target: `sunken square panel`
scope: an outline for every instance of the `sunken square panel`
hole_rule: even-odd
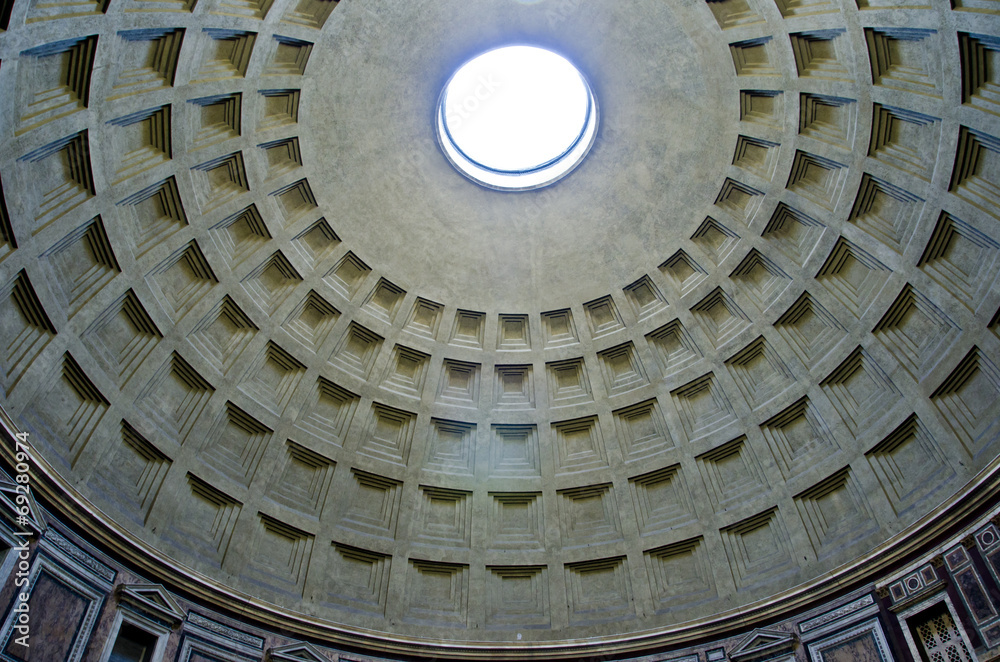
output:
[[[191,427],[215,391],[214,387],[175,351],[170,358],[161,366],[139,393],[135,401],[136,408],[147,416],[149,421],[155,425],[165,437],[175,443],[184,443]]]
[[[466,628],[469,616],[469,565],[420,560],[410,558],[406,581],[407,585],[404,621],[420,625]]]
[[[747,136],[741,134],[738,138],[732,164],[766,180],[771,180],[775,172],[780,145],[774,142]]]
[[[648,276],[644,276],[623,289],[625,295],[638,319],[643,320],[649,318],[667,307],[667,302],[657,285]]]
[[[182,28],[170,29],[142,29],[117,32],[121,40],[116,51],[115,74],[109,96],[109,100],[156,90],[173,86],[181,47],[186,31]],[[186,0],[179,0],[176,4],[183,4]],[[144,3],[151,0],[136,0]]]
[[[319,347],[323,344],[340,315],[340,311],[331,304],[314,290],[310,290],[307,294],[293,310],[282,325],[285,330],[305,347],[315,353]]]
[[[243,101],[241,92],[193,99],[188,102],[198,107],[197,111],[190,113],[190,150],[203,149],[242,135],[242,113]]]
[[[761,236],[773,243],[799,266],[803,266],[810,257],[818,244],[826,228],[823,223],[808,215],[787,205],[783,202],[778,204],[768,223],[762,231]]]
[[[875,103],[873,109],[872,127],[868,155],[873,158],[926,181],[930,181],[937,160],[938,146],[941,136],[941,119],[904,109]]]
[[[171,176],[140,191],[117,203],[120,213],[129,233],[129,237],[138,257],[161,243],[188,223],[175,178]]]
[[[995,363],[975,345],[930,397],[944,416],[947,422],[972,455],[976,457],[992,447],[997,422],[998,406],[1000,402],[1000,372]]]
[[[427,374],[431,355],[397,344],[394,349],[380,384],[382,388],[412,398],[420,397]]]
[[[766,310],[783,292],[791,284],[792,278],[770,258],[754,247],[730,274],[731,279],[742,286],[743,293],[761,310]]]
[[[321,29],[332,12],[338,4],[340,0],[296,0],[284,14],[281,21],[289,24],[302,26],[314,29]]]
[[[931,278],[971,310],[976,311],[1000,274],[1000,244],[961,220],[946,212],[941,212],[939,219],[918,264]]]
[[[809,470],[822,460],[838,451],[839,447],[830,429],[808,397],[803,397],[776,415],[764,422],[760,427],[769,448],[774,456],[783,477],[787,480],[801,473]]]
[[[775,322],[774,326],[790,344],[792,348],[807,366],[813,366],[839,344],[848,334],[846,328],[809,293],[805,291],[788,310]]]
[[[583,304],[584,309],[592,336],[598,338],[625,328],[622,318],[617,305],[610,295]]]
[[[99,360],[120,386],[128,380],[152,349],[163,337],[133,290],[129,289],[99,315],[97,319],[81,334],[81,338],[90,349],[93,356]]]
[[[285,454],[279,465],[275,480],[268,484],[266,494],[268,498],[287,507],[317,519],[321,514],[326,504],[336,463],[332,460],[288,439],[285,444]]]
[[[869,253],[843,237],[840,237],[825,262],[816,275],[816,280],[823,284],[849,311],[859,318],[863,316],[887,282],[892,270]]]
[[[160,300],[174,321],[178,321],[215,287],[219,281],[196,241],[192,240],[185,246],[175,251],[155,267],[146,277],[147,283]]]
[[[249,61],[256,41],[257,33],[237,30],[212,28],[203,28],[200,67],[191,82],[207,82],[246,77]]]
[[[771,36],[766,36],[739,42],[730,43],[729,47],[737,76],[780,76],[776,47]]]
[[[680,416],[684,431],[690,441],[715,433],[737,420],[728,398],[719,385],[713,373],[708,373],[671,392],[671,396]]]
[[[243,504],[194,474],[187,473],[188,492],[182,495],[184,499],[175,512],[173,521],[162,535],[168,545],[190,554],[204,563],[220,569],[229,550],[236,523],[243,508]]]
[[[287,406],[297,385],[305,373],[306,367],[292,355],[272,341],[268,341],[264,349],[255,359],[241,381],[239,389],[272,412],[280,416]]]
[[[687,295],[699,284],[707,278],[707,271],[703,268],[681,248],[658,267],[664,275],[683,296]]]
[[[227,373],[253,339],[259,329],[229,295],[225,295],[194,327],[188,335],[188,340],[207,363],[223,374]]]
[[[274,432],[231,402],[227,402],[225,410],[209,433],[205,446],[200,455],[202,461],[232,480],[246,487],[252,483]]]
[[[791,554],[790,542],[777,509],[774,508],[726,527],[720,531],[734,580],[738,591],[750,589],[794,571],[795,567]]]
[[[732,297],[720,287],[717,287],[703,299],[692,307],[691,311],[701,323],[708,336],[712,341],[716,348],[723,346],[750,327],[750,321],[747,315],[738,305]]]
[[[210,234],[216,247],[225,258],[228,266],[232,268],[236,266],[259,249],[263,247],[271,240],[272,236],[255,204],[251,205],[227,217],[211,227]]]
[[[467,407],[476,407],[479,401],[481,370],[481,365],[477,363],[471,363],[449,359],[444,359],[442,366],[442,370],[436,398],[438,402]]]
[[[298,136],[265,142],[256,146],[263,151],[263,159],[266,165],[266,180],[276,179],[303,166],[301,151]]]
[[[626,462],[631,462],[651,458],[674,448],[675,444],[666,425],[659,403],[655,398],[613,411],[619,441]]]
[[[377,334],[352,321],[345,333],[342,337],[330,358],[331,363],[344,370],[357,376],[368,379],[383,342],[383,338]]]
[[[953,320],[925,296],[907,283],[873,331],[919,383],[937,363],[945,352],[955,341],[961,330]]]
[[[508,314],[498,315],[497,350],[518,351],[530,350],[531,346],[528,315]]]
[[[244,289],[257,304],[268,314],[272,314],[286,301],[293,290],[304,280],[283,252],[278,250],[252,270],[241,282]]]
[[[921,503],[928,503],[929,498],[954,479],[954,473],[937,442],[917,416],[912,414],[885,438],[869,450],[865,455],[886,497],[897,515]]]
[[[579,336],[573,316],[570,309],[563,309],[541,313],[541,318],[544,348],[552,348],[572,345],[579,342]]]
[[[994,217],[1000,221],[1000,202],[997,197],[996,192],[1000,183],[1000,139],[988,134],[962,126],[959,131],[958,145],[949,190],[957,196]]]
[[[36,234],[41,230],[70,212],[96,195],[96,191],[91,162],[88,132],[84,130],[43,146],[19,158],[17,162],[22,163],[23,181],[32,183],[24,189],[30,193],[24,202],[33,219],[32,233]]]
[[[535,492],[491,492],[487,523],[487,548],[494,550],[540,550],[544,548],[544,511],[542,507],[542,494]]]
[[[320,218],[295,236],[292,241],[292,246],[304,259],[311,269],[316,269],[326,262],[341,242],[340,238],[332,228],[325,218]]]
[[[345,298],[350,300],[371,271],[369,267],[352,253],[348,251],[324,276],[324,281]]]
[[[570,474],[588,470],[608,467],[608,462],[604,442],[596,416],[552,423],[552,432],[556,453],[556,474]]]
[[[865,28],[865,35],[868,47],[873,85],[886,87],[937,98],[942,98],[942,68],[941,59],[936,53],[940,52],[939,39],[936,30],[916,28]]]
[[[611,483],[562,490],[558,491],[559,499],[561,542],[563,549],[567,549],[623,540],[622,528],[617,510],[617,505]]]
[[[756,456],[746,437],[742,436],[717,447],[697,457],[698,467],[707,488],[712,507],[717,511],[723,511],[735,503],[744,503],[764,492],[768,485]]]
[[[281,35],[273,35],[276,43],[270,59],[263,72],[263,76],[278,75],[303,75],[313,48],[314,43]]]
[[[679,371],[702,358],[702,354],[690,334],[678,318],[646,335],[646,339],[665,376]]]
[[[696,244],[718,265],[730,254],[740,240],[740,236],[724,225],[710,216],[708,216],[691,236],[691,240]]]
[[[650,383],[632,341],[624,344],[599,352],[598,357],[608,394],[612,396],[623,394]]]
[[[378,403],[373,403],[371,415],[366,431],[357,450],[358,454],[398,465],[407,466],[417,414],[397,409]]]
[[[144,110],[111,120],[107,123],[118,128],[111,136],[111,145],[115,155],[115,183],[119,183],[171,160],[173,152],[171,129],[171,105],[162,106]]]
[[[242,574],[251,582],[262,584],[278,591],[299,597],[303,595],[307,572],[313,553],[315,536],[262,513],[258,513],[259,525],[255,539],[256,544],[251,557]]]
[[[281,213],[284,226],[289,227],[312,214],[319,208],[314,194],[307,180],[301,179],[295,182],[270,193],[269,195],[274,198]]]
[[[535,409],[535,393],[533,377],[533,370],[531,365],[497,365],[495,369],[494,402],[494,409]]]
[[[587,370],[583,358],[546,363],[546,371],[548,379],[550,407],[558,407],[593,402],[593,394]]]
[[[349,504],[339,526],[379,537],[394,539],[396,534],[396,528],[400,505],[402,482],[358,469],[351,469],[353,480],[345,497]]]
[[[335,553],[331,555],[327,594],[323,600],[333,606],[354,612],[384,616],[388,599],[389,578],[391,565],[391,556],[335,542],[333,544]]]
[[[828,211],[833,211],[838,205],[848,173],[848,166],[828,158],[797,150],[785,188],[800,195]]]
[[[93,490],[121,508],[121,512],[138,524],[143,525],[173,461],[123,419],[120,428],[120,435],[106,463],[102,463],[88,484]]]
[[[750,225],[755,214],[763,200],[764,192],[738,181],[728,178],[724,182],[714,204],[727,211],[734,218],[745,225]],[[738,141],[737,149],[741,148]]]
[[[725,30],[736,27],[764,22],[763,17],[753,9],[747,0],[712,0],[707,3],[721,29]]]
[[[564,567],[567,605],[571,625],[578,626],[619,621],[634,617],[633,598],[626,557],[621,556],[566,564]]]
[[[20,114],[18,127],[14,134],[19,135],[87,108],[89,104],[90,86],[98,37],[93,35],[88,37],[78,37],[62,40],[21,51],[18,71],[17,98],[24,104]],[[50,3],[51,8],[59,3]]]
[[[39,256],[41,263],[51,276],[50,283],[53,291],[71,316],[80,310],[118,275],[121,271],[101,217],[97,216],[77,228]]]
[[[818,558],[823,559],[853,546],[876,532],[879,527],[862,488],[858,483],[850,468],[847,467],[795,496],[795,503]]]
[[[486,578],[486,627],[492,629],[518,630],[523,629],[544,629],[550,627],[549,604],[549,580],[546,566],[488,566]]]
[[[477,442],[477,424],[439,419],[432,419],[429,433],[427,458],[424,466],[424,470],[458,476],[473,476],[475,467],[475,453]]]
[[[405,291],[383,278],[380,278],[374,289],[369,294],[362,305],[365,310],[386,322],[392,324],[406,294]]]
[[[852,81],[851,66],[849,59],[844,27],[789,34],[789,36],[799,77],[843,81]]]
[[[540,450],[536,425],[502,425],[496,424],[491,427],[489,470],[489,477],[522,478],[539,478],[541,474]]]
[[[831,144],[846,150],[853,150],[856,132],[858,103],[854,99],[824,95],[803,93],[800,97],[800,108],[798,130],[800,134]]]
[[[784,99],[782,91],[772,90],[740,90],[740,120],[778,128],[784,124]]]
[[[9,395],[36,358],[56,335],[56,330],[37,296],[25,270],[21,271],[6,283],[0,293],[0,323],[8,340],[0,356],[0,365],[4,391]]]
[[[245,163],[242,153],[238,151],[194,166],[190,169],[200,174],[193,174],[202,212],[206,213],[229,202],[250,190]]]
[[[485,322],[485,314],[480,312],[461,310],[457,310],[449,338],[449,344],[469,347],[477,349],[483,349]]]
[[[698,227],[691,237],[692,241],[696,244],[718,265],[726,258],[740,240],[740,236],[735,232],[712,217],[706,217],[702,224]]]
[[[416,533],[414,539],[415,544],[449,547],[469,548],[471,543],[472,517],[472,493],[468,492],[428,486],[421,486],[416,509]]]
[[[415,302],[404,325],[404,329],[417,335],[434,340],[437,336],[441,322],[443,310],[443,305],[418,297]]]
[[[299,89],[274,89],[270,90],[260,90],[259,94],[264,98],[261,107],[261,116],[258,122],[258,129],[263,131],[292,126],[298,123],[300,99],[301,94]]]
[[[821,388],[825,391],[852,433],[856,435],[869,427],[869,423],[874,422],[882,417],[902,399],[902,395],[885,372],[862,346],[858,346],[837,368],[820,383]]]
[[[675,464],[661,469],[630,478],[629,485],[636,513],[640,534],[643,536],[661,533],[689,524],[697,520],[690,491],[679,464]]]
[[[715,598],[717,594],[710,563],[701,537],[685,540],[645,551],[644,558],[650,580],[656,613],[663,614]]]
[[[781,394],[793,384],[795,379],[789,368],[763,336],[759,337],[727,360],[726,365],[751,409],[757,409]]]
[[[924,206],[924,199],[903,189],[865,173],[862,179],[856,199],[850,215],[849,220],[898,253],[903,254],[920,220]]]

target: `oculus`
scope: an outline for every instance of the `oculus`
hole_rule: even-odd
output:
[[[595,97],[585,77],[565,58],[551,51],[532,46],[514,45],[487,51],[466,62],[450,77],[441,94],[436,115],[437,134],[444,153],[455,168],[470,179],[485,187],[502,190],[527,190],[549,185],[571,172],[586,155],[594,141],[598,125],[598,109]]]

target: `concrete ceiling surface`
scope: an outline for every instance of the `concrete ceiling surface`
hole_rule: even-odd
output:
[[[81,526],[154,576],[218,607],[239,605],[260,622],[343,643],[416,654],[520,656],[544,644],[552,654],[623,650],[699,636],[787,610],[858,580],[976,497],[978,484],[996,464],[1000,413],[1000,100],[998,0],[635,0],[631,2],[296,0],[0,0],[0,400],[7,425],[30,433],[42,496],[85,518]],[[480,52],[512,42],[544,46],[569,57],[589,79],[601,107],[594,149],[576,170],[552,186],[525,193],[479,187],[452,169],[435,141],[434,116],[442,86],[458,66]]]

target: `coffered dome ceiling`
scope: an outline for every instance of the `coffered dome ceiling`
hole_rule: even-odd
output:
[[[976,493],[976,480],[998,455],[1000,210],[1000,20],[997,0],[687,0],[676,2],[281,0],[2,0],[0,18],[2,401],[8,424],[31,433],[41,495],[146,574],[213,605],[292,632],[399,653],[519,655],[544,642],[553,654],[577,654],[585,645],[621,650],[697,637],[788,610],[868,577]],[[572,174],[548,188],[518,194],[484,189],[455,172],[435,142],[434,117],[441,88],[458,66],[480,52],[509,43],[540,45],[565,55],[587,76],[601,107],[601,123],[593,150]]]

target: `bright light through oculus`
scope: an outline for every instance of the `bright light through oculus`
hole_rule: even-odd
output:
[[[564,58],[550,51],[531,46],[510,46],[486,52],[463,65],[448,82],[441,96],[437,120],[439,138],[446,155],[459,170],[475,181],[488,187],[512,190],[536,188],[554,182],[574,168],[590,148],[597,130],[597,106],[589,85],[577,69]]]

